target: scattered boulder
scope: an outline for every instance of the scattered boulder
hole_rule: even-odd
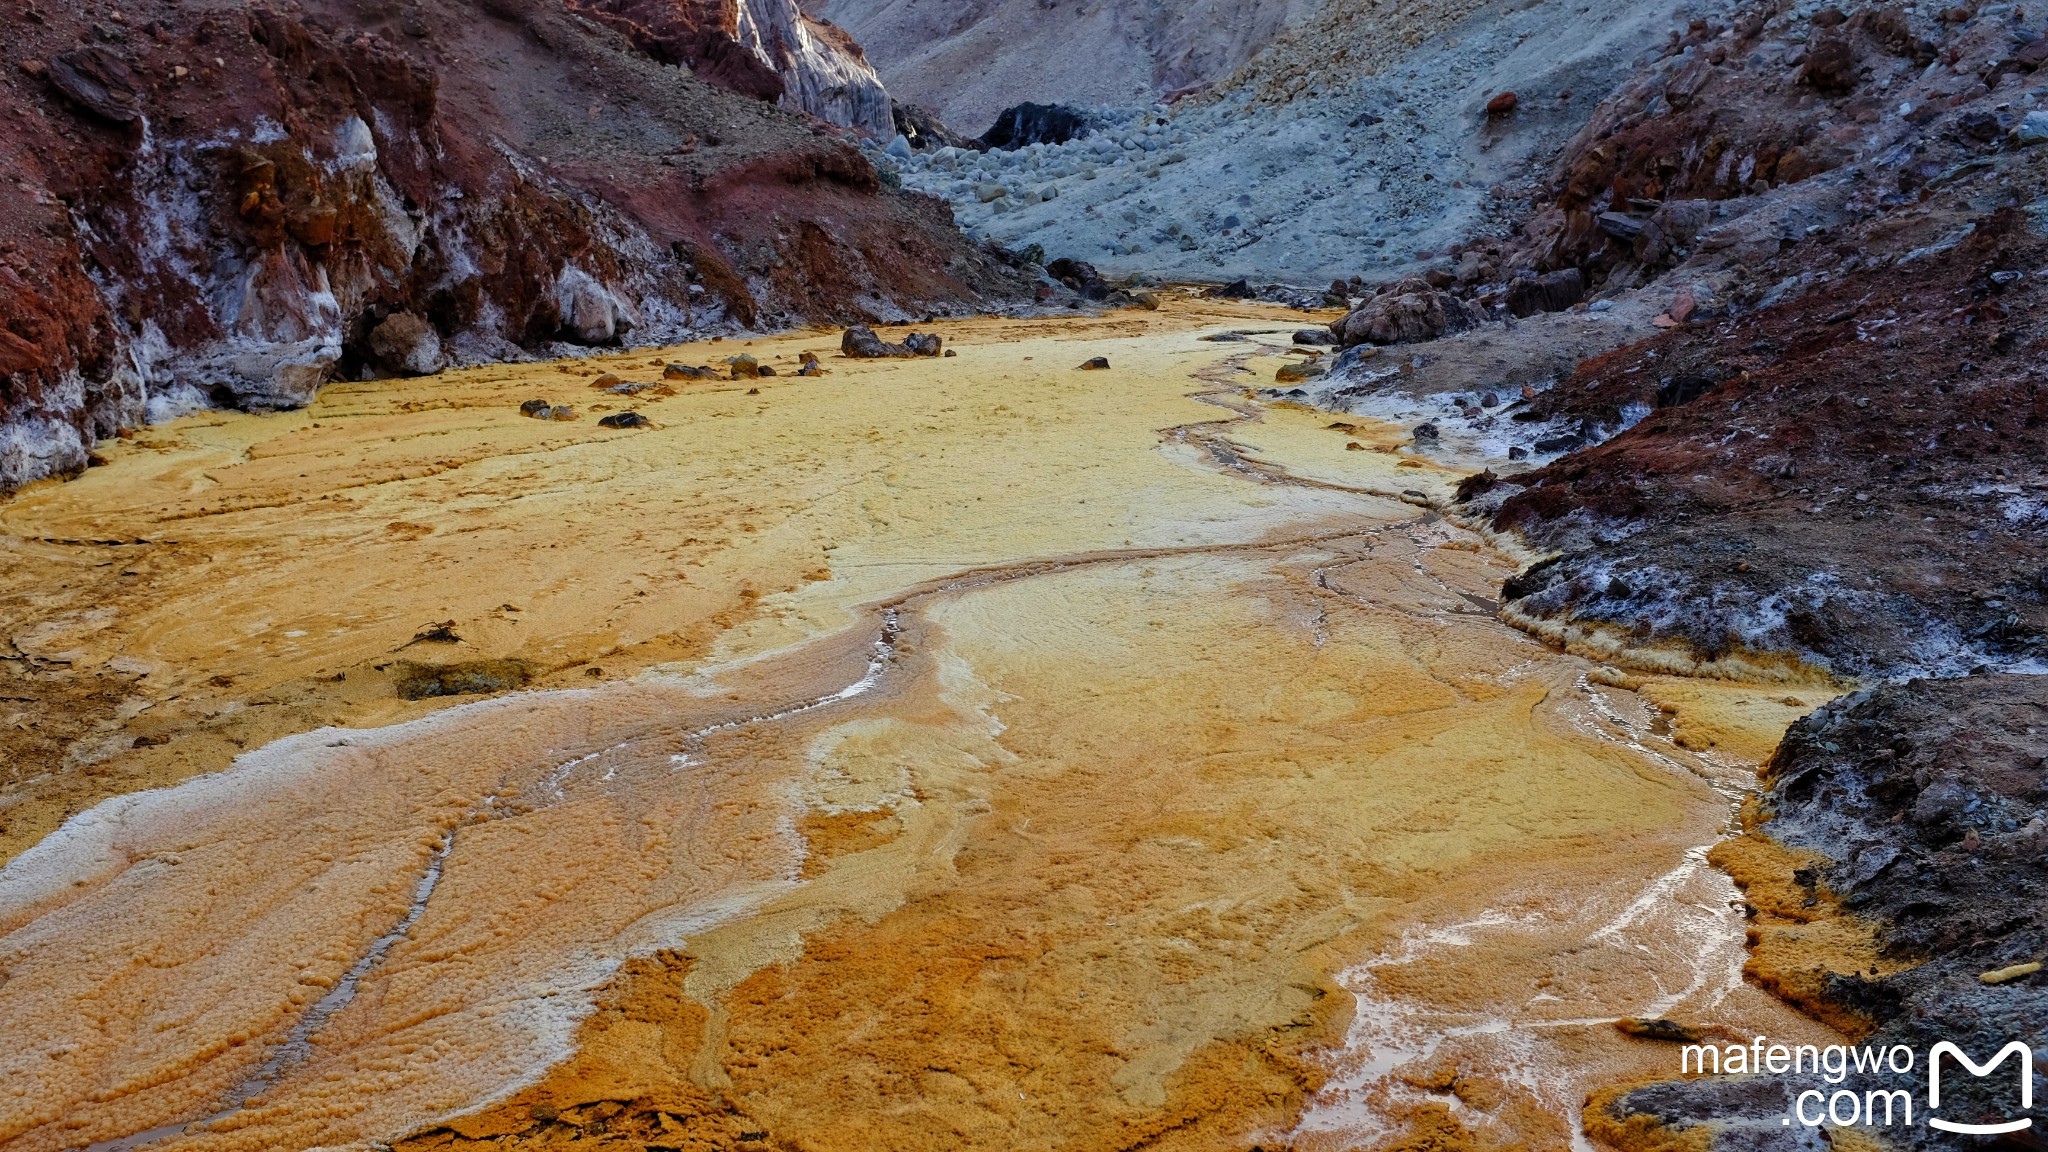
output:
[[[1136,307],[1150,311],[1157,311],[1160,306],[1160,301],[1157,295],[1149,290],[1141,289],[1135,289],[1128,292],[1131,303]]]
[[[663,375],[665,380],[714,380],[722,378],[715,369],[706,366],[692,366],[680,364],[670,364],[665,367]]]
[[[573,267],[564,267],[556,283],[556,301],[562,320],[563,335],[581,344],[593,346],[613,343],[637,326],[638,316],[627,303],[589,274]]]
[[[842,336],[841,353],[849,358],[936,357],[942,355],[942,339],[934,334],[922,334],[913,332],[900,344],[885,342],[866,325],[857,325],[848,329]]]
[[[1712,220],[1715,206],[1709,201],[1696,199],[1666,201],[1660,205],[1633,239],[1632,249],[1635,259],[1647,265],[1674,263],[1684,254],[1677,250],[1691,245]]]
[[[1439,428],[1433,423],[1426,422],[1414,427],[1412,434],[1414,440],[1434,442],[1438,440],[1440,436]]]
[[[387,316],[368,334],[368,346],[371,357],[378,368],[391,373],[414,376],[432,375],[442,370],[446,363],[438,332],[430,323],[413,313],[401,311]]]
[[[598,421],[600,426],[617,429],[626,429],[643,428],[652,426],[652,421],[636,411],[626,411],[605,416]]]
[[[607,372],[601,374],[592,381],[591,386],[594,389],[608,390],[616,387],[623,383],[623,379],[615,373]]]
[[[1578,268],[1574,267],[1534,277],[1517,277],[1511,281],[1507,293],[1507,306],[1511,315],[1520,318],[1543,312],[1556,312],[1571,307],[1583,298],[1585,291],[1584,276]]]
[[[553,421],[573,421],[577,417],[571,406],[554,406],[542,398],[523,402],[520,408],[521,414],[535,419]]]
[[[1598,214],[1594,221],[1600,232],[1615,239],[1632,243],[1644,229],[1646,221],[1621,211],[1609,211]]]
[[[142,111],[141,83],[125,61],[103,45],[92,45],[59,53],[49,60],[43,71],[52,85],[69,100],[97,116],[118,123],[129,123],[138,119]]]
[[[1714,390],[1718,386],[1713,379],[1699,375],[1689,374],[1666,378],[1661,382],[1655,398],[1655,407],[1666,408],[1688,403]]]
[[[1207,295],[1217,298],[1247,300],[1255,298],[1255,293],[1246,279],[1240,279],[1210,291]]]
[[[1276,382],[1285,384],[1300,383],[1324,375],[1325,370],[1321,365],[1310,362],[1288,363],[1279,368],[1276,374]]]
[[[1518,106],[1518,95],[1512,91],[1504,91],[1491,97],[1484,108],[1489,117],[1502,117],[1512,114]]]
[[[1046,274],[1090,301],[1105,301],[1115,290],[1106,282],[1091,263],[1061,257],[1046,265]]]
[[[1822,92],[1840,94],[1852,91],[1859,83],[1858,64],[1853,44],[1845,37],[1830,35],[1817,37],[1808,48],[1800,76],[1801,82]]]
[[[1344,347],[1366,344],[1400,344],[1432,339],[1473,328],[1481,318],[1474,307],[1459,298],[1431,287],[1425,280],[1412,277],[1399,282],[1365,302],[1331,328]]]
[[[1062,144],[1088,134],[1091,124],[1086,114],[1075,108],[1058,104],[1038,104],[1026,102],[1005,109],[977,142],[983,149],[1012,150],[1039,143]]]
[[[1337,343],[1336,335],[1326,328],[1299,329],[1292,335],[1292,342],[1297,345],[1314,347],[1331,346]]]
[[[1078,366],[1078,370],[1106,370],[1110,368],[1110,362],[1106,356],[1096,356]]]
[[[972,148],[973,142],[951,130],[932,112],[922,106],[901,101],[892,101],[892,120],[898,134],[904,138],[913,149],[925,151],[946,147]]]
[[[744,353],[727,358],[731,380],[753,379],[762,376],[762,367],[755,356]]]

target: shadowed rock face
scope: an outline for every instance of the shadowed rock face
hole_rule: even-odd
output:
[[[879,320],[1023,298],[1017,275],[968,245],[936,202],[890,192],[835,129],[746,94],[745,75],[706,68],[725,88],[659,63],[648,43],[548,3],[352,4],[334,0],[290,10],[224,3],[127,5],[118,23],[60,7],[10,26],[15,60],[0,86],[12,127],[0,140],[0,170],[21,192],[0,207],[0,489],[85,466],[92,443],[143,422],[207,403],[262,410],[300,405],[329,377],[434,365],[428,335],[454,363],[518,357],[552,345],[663,341],[694,331],[795,320]],[[800,66],[790,93],[858,123],[873,94]],[[811,24],[745,19],[736,24],[800,55],[830,38]],[[401,351],[370,337],[401,311],[426,321]],[[856,80],[858,57],[843,46],[805,59],[839,59]]]

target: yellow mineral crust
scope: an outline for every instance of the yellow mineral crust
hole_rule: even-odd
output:
[[[635,358],[336,387],[303,415],[196,417],[153,431],[74,484],[36,488],[0,508],[16,557],[103,587],[61,540],[148,539],[141,573],[93,612],[65,607],[37,642],[75,671],[114,668],[171,742],[78,759],[16,788],[52,814],[109,796],[11,860],[0,881],[0,1150],[364,1146],[1003,1149],[1349,1147],[1457,1134],[1473,1146],[1558,1146],[1591,1086],[1662,1072],[1668,1048],[1620,1036],[1610,1018],[1663,1012],[1783,1036],[1808,1026],[1740,982],[1740,931],[1700,850],[1725,827],[1737,764],[1666,739],[1658,708],[1500,622],[1491,600],[1509,564],[1424,508],[1454,477],[1407,461],[1385,430],[1333,431],[1241,392],[1243,349],[1194,336],[1261,313],[1184,303],[1097,320],[943,324],[957,359],[828,364],[831,376],[694,385],[639,403],[656,431],[598,431],[584,373]],[[397,701],[390,666],[525,662],[541,688],[487,699]],[[1780,712],[1716,705],[1692,729],[1748,753]],[[585,407],[584,423],[526,421],[515,406],[532,394]],[[827,339],[790,336],[747,349],[778,366]],[[709,362],[738,350],[731,342],[636,358]],[[223,770],[211,738],[268,739]],[[259,691],[285,719],[234,728]],[[184,761],[143,757],[199,742]]]

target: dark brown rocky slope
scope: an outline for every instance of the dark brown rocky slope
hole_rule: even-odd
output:
[[[303,404],[330,374],[429,370],[442,361],[515,357],[566,344],[659,343],[691,331],[815,320],[884,319],[1021,300],[1018,274],[961,238],[942,204],[889,190],[838,128],[687,74],[617,28],[549,2],[350,0],[248,5],[224,2],[54,5],[4,0],[8,58],[0,90],[9,123],[0,150],[0,488],[86,466],[93,441],[196,404],[273,408]]]
[[[1715,852],[1750,898],[1751,978],[1868,1044],[1910,1046],[1922,1060],[1913,1073],[1830,1084],[1793,1078],[1710,1078],[1635,1089],[1593,1103],[1588,1130],[1631,1147],[1795,1148],[1812,1146],[1819,1133],[1786,1121],[1798,1090],[1908,1090],[1927,1107],[1926,1053],[1946,1039],[1984,1059],[2009,1042],[2048,1043],[2048,931],[2041,914],[2048,841],[2048,443],[2047,204],[2038,195],[2048,168],[2047,41],[2017,8],[1806,10],[1767,5],[1696,27],[1642,78],[1603,105],[1560,161],[1518,237],[1477,251],[1503,278],[1473,294],[1512,304],[1511,276],[1571,275],[1614,308],[1656,312],[1664,332],[1581,362],[1487,419],[1531,429],[1539,450],[1465,486],[1466,509],[1549,553],[1504,588],[1505,614],[1544,636],[1628,663],[1755,671],[1783,652],[1866,687],[1796,724],[1767,770],[1741,836]],[[2010,1068],[1996,1083],[1952,1076],[1940,1114],[1978,1124],[2012,1115]],[[1926,1127],[1924,1115],[1879,1135],[1907,1148],[1985,1145]],[[2007,1147],[2043,1147],[2031,1131],[2007,1137]]]

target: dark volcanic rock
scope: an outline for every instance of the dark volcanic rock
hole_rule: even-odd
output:
[[[1026,102],[1003,110],[978,142],[985,149],[1012,150],[1036,143],[1058,144],[1087,135],[1090,128],[1089,119],[1080,110],[1057,104],[1045,105]]]
[[[892,119],[896,132],[904,137],[913,149],[928,150],[946,147],[971,148],[979,143],[955,132],[942,122],[936,114],[921,106],[896,100],[892,105]]]
[[[96,115],[113,122],[124,123],[136,120],[141,115],[142,97],[140,82],[126,63],[105,45],[93,45],[56,54],[46,65],[46,74],[51,84],[66,97]]]
[[[1101,275],[1093,265],[1083,261],[1061,258],[1046,265],[1047,274],[1086,299],[1093,301],[1106,300],[1116,291]]]
[[[1534,277],[1517,277],[1508,285],[1507,306],[1510,314],[1518,318],[1527,317],[1538,313],[1562,311],[1583,299],[1585,292],[1585,281],[1580,269],[1568,268]]]
[[[936,357],[942,354],[943,340],[937,335],[911,332],[902,343],[886,343],[867,326],[853,326],[842,335],[841,354],[853,358],[918,357]]]

